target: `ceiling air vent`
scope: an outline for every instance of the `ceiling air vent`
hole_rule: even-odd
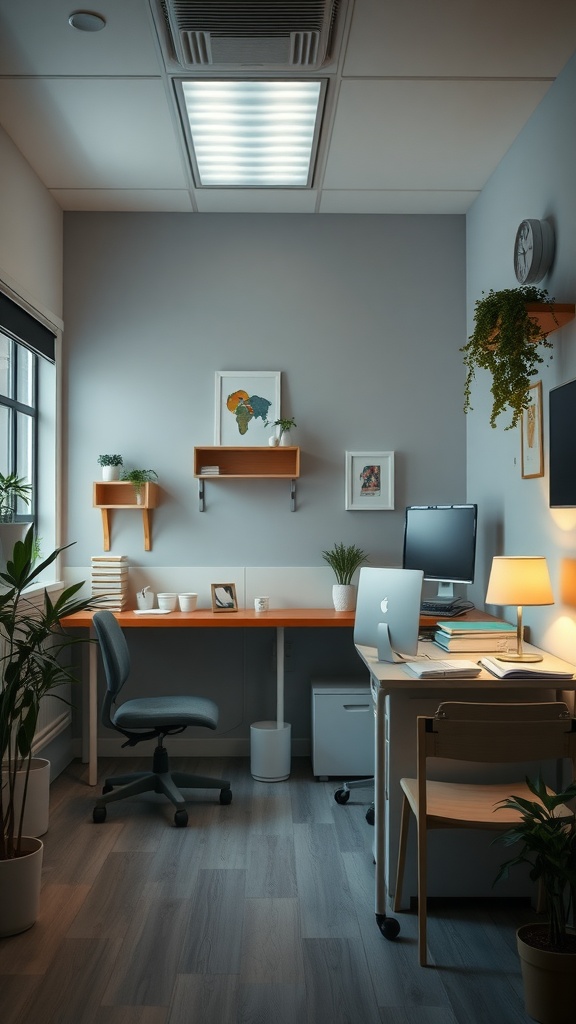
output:
[[[284,0],[280,3],[269,0],[232,0],[214,3],[197,0],[157,0],[161,8],[175,59],[182,68],[189,70],[297,70],[310,71],[324,67],[331,60],[336,17],[343,0]]]

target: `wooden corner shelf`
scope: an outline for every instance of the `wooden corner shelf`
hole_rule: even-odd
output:
[[[117,509],[136,509],[142,512],[145,551],[151,551],[151,533],[150,510],[158,506],[159,498],[159,486],[154,482],[148,482],[143,484],[140,490],[141,500],[137,500],[136,490],[131,482],[121,481],[94,481],[93,486],[93,507],[101,508],[103,532],[103,550],[110,551],[110,510]]]
[[[277,447],[267,446],[250,447],[244,446],[207,446],[194,448],[194,475],[199,482],[200,511],[204,511],[205,501],[205,491],[204,484],[206,480],[215,481],[225,479],[289,479],[291,483],[291,508],[295,511],[295,482],[300,474],[300,448],[296,446]],[[218,473],[203,472],[203,467],[218,467]]]
[[[543,332],[552,333],[564,326],[575,318],[576,314],[576,304],[566,304],[552,303],[552,310],[548,304],[544,303],[526,303],[526,309],[531,319],[536,320]]]

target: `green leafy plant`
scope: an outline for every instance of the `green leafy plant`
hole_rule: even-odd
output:
[[[0,522],[12,522],[16,511],[16,505],[18,500],[23,501],[26,505],[30,505],[32,485],[26,482],[25,477],[19,477],[15,474],[10,474],[4,475],[0,473]]]
[[[98,464],[103,467],[110,466],[123,466],[123,456],[116,454],[103,454],[98,457]]]
[[[281,438],[284,433],[290,431],[292,427],[297,427],[296,421],[291,418],[280,418],[275,420],[273,425],[280,428],[279,433],[279,438]]]
[[[519,823],[495,840],[509,846],[522,843],[519,853],[501,866],[496,879],[506,878],[511,867],[522,864],[530,865],[530,879],[541,883],[544,891],[548,924],[547,948],[560,951],[570,944],[571,950],[576,952],[574,936],[567,931],[567,922],[576,905],[576,818],[573,812],[569,817],[556,817],[555,812],[560,805],[565,805],[576,798],[576,781],[569,785],[563,792],[549,793],[540,775],[534,782],[526,778],[527,785],[536,798],[533,802],[517,796],[511,796],[496,806],[516,810],[521,815]]]
[[[137,494],[139,494],[144,483],[159,479],[158,476],[154,470],[148,469],[141,469],[135,468],[122,474],[121,480],[132,484]]]
[[[34,565],[35,535],[31,526],[23,541],[17,541],[5,571],[0,573],[0,581],[4,588],[0,594],[0,815],[2,825],[0,832],[0,860],[13,859],[21,854],[22,828],[32,754],[32,748],[42,697],[74,678],[72,672],[61,660],[66,647],[86,641],[65,634],[60,627],[60,618],[90,606],[91,600],[74,599],[83,584],[79,583],[64,589],[54,604],[45,590],[41,601],[26,593],[37,578],[66,548],[57,548],[39,564]],[[15,792],[17,772],[26,772],[20,812],[16,809]]]
[[[554,301],[546,291],[533,286],[522,287],[497,291],[491,290],[475,303],[474,329],[466,345],[459,350],[463,352],[466,371],[464,412],[471,411],[471,387],[478,368],[488,369],[492,376],[491,392],[493,401],[490,422],[493,429],[499,416],[508,406],[512,413],[511,421],[506,430],[516,426],[530,402],[529,389],[544,359],[537,346],[553,349],[547,333],[526,309],[526,303],[541,303],[547,305],[554,316]]]
[[[322,556],[334,571],[338,584],[345,585],[350,585],[355,571],[363,562],[368,560],[368,557],[363,550],[355,545],[349,545],[347,546],[342,543],[335,543],[332,549],[326,550],[322,552]]]

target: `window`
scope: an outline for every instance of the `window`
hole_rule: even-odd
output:
[[[0,456],[0,472],[5,475],[15,474],[33,486],[29,505],[19,498],[14,509],[16,522],[35,522],[37,483],[37,428],[38,424],[37,407],[38,355],[1,331],[0,336]]]

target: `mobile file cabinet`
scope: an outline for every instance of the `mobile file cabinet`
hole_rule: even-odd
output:
[[[314,776],[325,779],[331,776],[337,777],[372,776],[374,772],[374,737],[375,725],[374,706],[369,684],[357,680],[335,679],[312,679],[312,764]]]

